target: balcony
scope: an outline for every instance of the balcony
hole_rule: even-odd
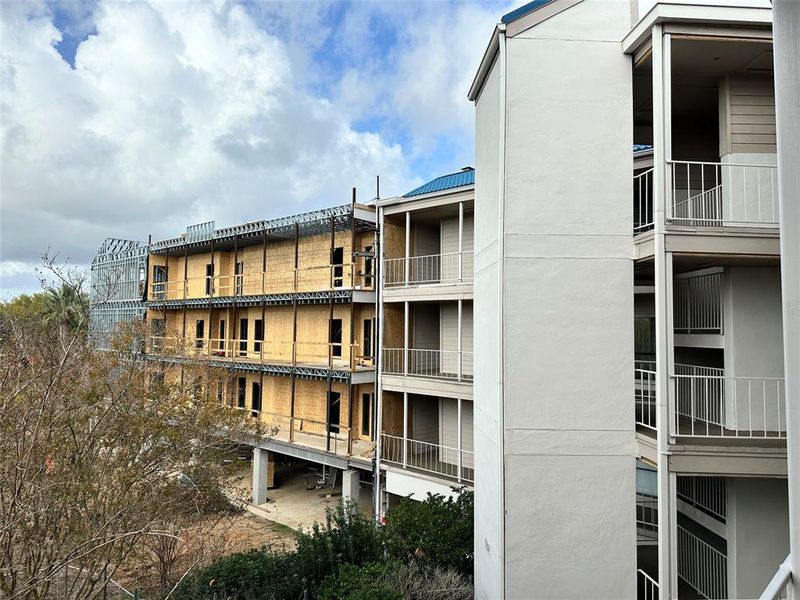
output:
[[[260,341],[251,339],[195,338],[188,338],[161,336],[152,336],[148,339],[147,352],[151,354],[201,360],[225,361],[240,363],[279,365],[291,365],[364,371],[374,371],[373,358],[363,356],[359,342],[351,344],[301,341]]]
[[[396,465],[406,469],[416,470],[453,479],[457,481],[472,484],[474,480],[474,452],[465,450],[386,434],[381,434],[381,460],[390,464]]]
[[[384,259],[384,283],[387,300],[422,299],[464,299],[471,298],[474,275],[474,256],[472,252],[457,252],[452,253]]]
[[[785,384],[783,378],[771,377],[736,377],[726,376],[721,368],[681,364],[675,364],[675,372],[670,378],[674,395],[675,408],[671,418],[671,435],[691,438],[786,439]],[[657,430],[656,378],[655,363],[640,360],[634,367],[634,397],[635,419],[637,427],[652,431]]]
[[[375,277],[370,269],[360,270],[364,266],[357,263],[347,263],[294,269],[290,267],[249,273],[210,275],[163,281],[153,281],[150,285],[150,301],[224,298],[316,292],[346,289],[365,291],[374,291]]]
[[[454,381],[466,381],[471,382],[473,378],[473,353],[433,349],[420,349],[384,348],[382,372],[390,374],[421,377]]]
[[[667,166],[669,208],[668,221],[673,224],[694,227],[778,227],[778,202],[777,168],[772,165],[675,161],[668,161]]]

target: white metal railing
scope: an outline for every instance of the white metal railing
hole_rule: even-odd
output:
[[[634,196],[634,231],[636,233],[652,229],[654,224],[653,197],[653,167],[633,176]]]
[[[710,599],[727,599],[727,556],[678,524],[677,530],[678,559],[677,574],[705,598]]]
[[[636,501],[636,518],[637,542],[648,542],[657,541],[658,537],[658,520],[657,516],[658,500],[656,497],[644,496],[639,495]]]
[[[671,211],[668,219],[673,223],[694,226],[742,226],[763,225],[778,226],[777,167],[770,165],[704,162],[668,161],[669,206]]]
[[[640,600],[658,600],[658,582],[649,575],[640,569],[636,569],[636,597]]]
[[[793,577],[791,569],[791,555],[784,560],[760,596],[758,600],[793,600],[794,595],[790,596],[788,587]]]
[[[659,586],[657,581],[641,569],[637,569],[637,598],[640,600],[658,600],[659,596]]]
[[[723,333],[723,301],[722,282],[723,274],[721,269],[710,269],[705,271],[679,275],[674,277],[674,331],[681,333]]]
[[[458,380],[473,380],[473,353],[446,350],[422,349],[385,348],[383,355],[383,372],[390,374],[400,374]]]
[[[474,452],[417,440],[407,439],[397,436],[386,434],[381,434],[381,460],[407,468],[409,467],[423,471],[447,476],[470,483],[474,481]]]
[[[702,437],[786,438],[785,391],[783,378],[765,377],[725,377],[721,370],[704,367],[692,367],[692,369],[715,371],[720,374],[674,374],[675,404],[674,426],[673,434],[682,436]]]
[[[458,252],[454,253],[384,259],[384,279],[386,287],[393,287],[409,285],[471,283],[473,279],[474,267],[474,256],[472,252]]]
[[[655,364],[653,363],[652,369],[638,368],[634,369],[635,381],[634,379],[635,420],[636,424],[656,431],[657,425],[656,386],[656,379]],[[645,362],[649,363],[649,361],[638,361],[636,364],[637,367]]]
[[[697,476],[682,476],[677,478],[677,486],[676,491],[677,497],[691,505],[701,509],[725,523],[727,511],[725,477]]]

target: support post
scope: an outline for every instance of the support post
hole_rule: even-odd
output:
[[[458,362],[457,367],[458,380],[462,380],[463,368],[463,349],[462,347],[463,331],[462,319],[463,315],[463,300],[459,299],[457,302],[457,350],[458,348],[457,358]]]
[[[360,472],[356,469],[347,469],[342,471],[342,499],[347,502],[347,501],[355,503],[357,505],[359,501],[360,491]]]
[[[459,201],[458,230],[458,280],[460,283],[463,279],[463,240],[464,218],[464,203]]]
[[[406,376],[408,374],[409,360],[409,301],[404,301],[404,331],[403,354],[403,371]]]
[[[458,469],[457,474],[458,481],[461,482],[463,475],[463,436],[462,413],[462,399],[458,397],[457,402],[457,451],[458,449],[457,466]]]
[[[792,575],[787,589],[789,598],[800,598],[800,201],[800,171],[796,168],[800,161],[800,66],[800,3],[790,0],[773,0],[773,15],[774,56],[780,222],[781,270],[786,417],[790,555],[787,560]]]
[[[659,600],[673,599],[678,589],[673,589],[673,572],[675,565],[673,560],[674,530],[673,518],[674,492],[669,471],[670,391],[671,311],[671,256],[667,255],[665,240],[667,188],[666,166],[669,155],[669,122],[667,114],[669,107],[668,97],[671,77],[668,36],[664,36],[662,24],[656,24],[653,29],[652,39],[653,59],[653,122],[654,168],[653,172],[655,248],[654,254],[656,322],[656,377],[658,473],[658,564]]]
[[[403,396],[403,443],[402,460],[404,469],[407,465],[408,443],[408,393],[404,391]]]
[[[410,262],[411,240],[411,219],[410,212],[406,212],[405,227],[405,244],[404,267],[404,283],[408,286],[410,279]]]
[[[270,459],[269,452],[265,449],[257,447],[253,449],[252,474],[252,502],[256,505],[264,504],[267,500],[267,491],[270,481]]]

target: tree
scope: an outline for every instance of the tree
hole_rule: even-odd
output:
[[[83,280],[76,284],[64,282],[54,287],[47,287],[44,297],[44,317],[47,322],[57,324],[72,330],[86,330],[88,326],[89,299],[83,288]]]
[[[257,439],[266,434],[255,420],[219,404],[213,391],[218,381],[227,381],[227,372],[189,365],[164,372],[162,364],[130,350],[144,334],[140,323],[118,333],[111,351],[98,351],[89,345],[85,331],[87,305],[81,298],[80,282],[70,274],[59,273],[63,286],[57,293],[49,294],[45,309],[53,318],[42,318],[40,312],[3,308],[0,342],[0,596],[11,598],[46,598],[59,574],[71,568],[69,597],[94,598],[102,594],[101,577],[113,575],[142,539],[177,535],[164,527],[186,511],[199,510],[219,489],[226,470],[223,458],[236,442]]]

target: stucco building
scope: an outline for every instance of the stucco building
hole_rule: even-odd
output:
[[[660,597],[753,598],[763,590],[789,550],[785,398],[771,9],[767,3],[708,6],[659,2],[638,14],[639,4],[625,1],[534,1],[505,16],[493,33],[470,92],[476,111],[475,265],[475,363],[481,365],[475,376],[476,537],[475,542],[477,598],[617,598]]]

